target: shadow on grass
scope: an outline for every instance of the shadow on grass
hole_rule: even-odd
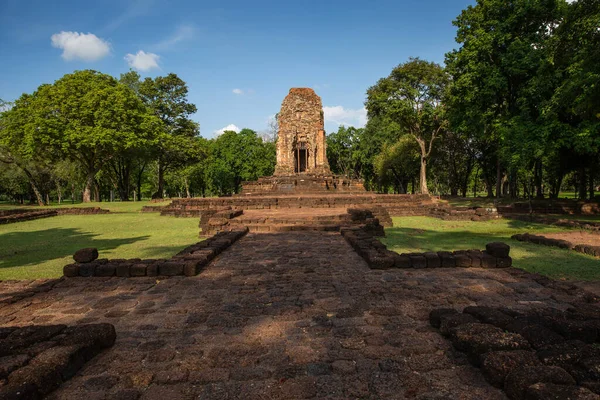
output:
[[[72,228],[51,228],[51,229],[23,232],[11,232],[0,234],[0,268],[5,268],[38,264],[50,260],[69,256],[79,249],[87,247],[96,247],[100,252],[114,249],[120,246],[130,244],[147,239],[151,236],[142,236],[129,238],[109,239],[96,239],[97,234],[85,232]]]
[[[439,231],[414,228],[406,228],[396,227],[386,229],[386,238],[381,239],[392,251],[404,252],[447,251],[473,249],[485,249],[486,244],[495,241],[503,241],[511,246],[511,254],[514,266],[530,272],[540,273],[555,278],[560,278],[584,280],[600,280],[600,260],[569,250],[521,242],[509,238],[514,232],[483,233],[464,230],[446,231]],[[513,228],[523,228],[523,225],[518,225]],[[526,225],[531,225],[518,221],[514,222]]]

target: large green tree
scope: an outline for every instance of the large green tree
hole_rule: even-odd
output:
[[[163,123],[163,130],[157,141],[155,157],[157,161],[157,191],[153,194],[153,198],[162,198],[164,194],[164,175],[170,168],[180,168],[190,165],[197,160],[198,151],[196,138],[199,133],[199,125],[190,118],[197,110],[196,106],[188,101],[188,88],[186,83],[174,73],[154,78],[145,78],[142,82],[137,72],[131,71],[122,75],[120,81],[136,91],[144,102]]]
[[[117,155],[136,147],[143,147],[154,135],[160,127],[160,121],[151,114],[135,93],[112,77],[95,71],[85,70],[66,75],[51,85],[42,85],[31,95],[23,95],[10,111],[9,126],[5,131],[8,138],[19,134],[22,138],[20,147],[25,154],[50,154],[55,158],[62,157],[76,161],[85,174],[85,185],[83,193],[83,202],[91,202],[91,190],[98,172]]]
[[[429,193],[427,182],[427,163],[432,153],[434,142],[447,126],[442,102],[444,93],[449,80],[448,76],[440,65],[415,58],[394,68],[388,77],[380,79],[377,84],[368,89],[366,105],[369,117],[387,117],[396,122],[402,131],[412,136],[419,146],[421,158],[420,177],[420,192],[424,194]]]
[[[227,195],[240,192],[242,181],[251,181],[263,176],[273,175],[276,160],[275,144],[271,142],[264,142],[253,130],[243,129],[238,133],[231,131],[226,131],[212,141],[209,167],[207,172],[214,192],[220,195]]]
[[[514,169],[527,163],[539,163],[546,150],[548,131],[543,125],[548,124],[541,119],[540,104],[553,81],[550,65],[549,41],[556,26],[560,24],[563,9],[567,4],[562,0],[478,0],[476,5],[467,7],[453,23],[457,28],[456,40],[460,47],[446,55],[447,70],[452,76],[452,84],[448,99],[452,129],[462,134],[470,135],[473,142],[479,145],[481,165],[491,192],[490,158],[495,159],[496,175],[496,195],[500,197],[503,172],[506,168]]]

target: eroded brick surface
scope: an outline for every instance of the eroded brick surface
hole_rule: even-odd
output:
[[[291,232],[276,234],[249,234],[220,255],[197,277],[174,277],[159,281],[152,277],[128,278],[73,278],[54,281],[0,282],[0,318],[9,326],[32,324],[76,324],[106,322],[114,324],[118,335],[115,345],[86,364],[80,372],[51,395],[55,399],[140,398],[145,399],[192,398],[204,399],[239,398],[299,399],[304,398],[426,398],[501,399],[505,394],[486,383],[480,371],[470,365],[464,355],[453,350],[450,343],[429,326],[429,312],[435,308],[456,308],[479,305],[529,310],[536,307],[554,307],[565,310],[573,298],[567,291],[543,286],[516,270],[452,269],[396,270],[371,270],[338,233]]]

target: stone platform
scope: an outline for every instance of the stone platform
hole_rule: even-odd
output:
[[[297,174],[293,175],[282,175],[267,177],[261,177],[257,181],[247,182],[243,182],[241,196],[256,196],[300,194],[346,194],[351,193],[362,194],[366,193],[362,180],[358,179],[351,179],[341,176],[325,176],[302,174]]]
[[[428,215],[431,209],[441,207],[430,195],[392,195],[369,193],[361,194],[320,194],[261,196],[234,196],[230,197],[175,199],[167,206],[159,210],[155,207],[144,207],[144,211],[149,212],[161,211],[161,215],[183,217],[200,217],[205,210],[220,210],[228,208],[239,210],[261,210],[306,208],[317,209],[329,208],[333,209],[354,207],[371,209],[381,207],[387,210],[390,215],[398,216],[421,215]]]
[[[487,383],[480,370],[470,365],[466,355],[458,351],[429,324],[429,311],[438,307],[460,309],[476,305],[507,308],[524,311],[551,307],[559,311],[591,299],[570,285],[535,276],[513,268],[503,269],[459,268],[371,270],[339,233],[317,232],[287,232],[272,234],[249,234],[231,246],[195,277],[75,278],[46,281],[0,282],[0,318],[5,326],[110,323],[116,328],[116,341],[113,347],[93,359],[51,395],[51,399],[161,399],[382,399],[414,398],[419,399],[506,399],[505,394]]]

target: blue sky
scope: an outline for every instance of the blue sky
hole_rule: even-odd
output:
[[[174,72],[188,83],[190,100],[198,106],[198,112],[192,117],[200,123],[202,136],[213,137],[217,131],[229,125],[261,131],[267,128],[269,117],[278,112],[282,101],[291,87],[312,87],[324,100],[327,132],[336,131],[338,124],[361,126],[365,121],[363,105],[367,88],[389,73],[393,67],[413,56],[442,63],[445,53],[455,47],[453,19],[474,0],[374,0],[216,1],[164,1],[154,0],[62,1],[0,0],[0,98],[10,101],[33,91],[42,83],[51,83],[65,74],[80,69],[94,69],[117,77],[131,68],[137,68],[142,76],[155,76]]]

